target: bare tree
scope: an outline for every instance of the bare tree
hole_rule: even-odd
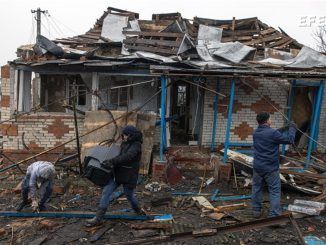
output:
[[[318,27],[320,28],[316,30],[313,35],[317,43],[317,47],[319,51],[326,53],[326,26],[321,26],[323,27]]]

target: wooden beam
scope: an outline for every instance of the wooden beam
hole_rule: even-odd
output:
[[[182,33],[176,33],[158,32],[148,32],[130,31],[123,31],[123,34],[130,35],[144,36],[155,37],[181,37],[181,38],[186,34]]]

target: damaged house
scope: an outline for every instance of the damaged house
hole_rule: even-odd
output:
[[[18,47],[16,59],[1,67],[0,108],[1,117],[0,194],[0,243],[17,244],[195,244],[308,244],[325,241],[325,222],[326,174],[326,104],[325,100],[326,56],[298,42],[281,29],[277,30],[256,18],[223,20],[202,18],[184,19],[180,13],[153,14],[151,20],[142,20],[137,13],[109,7],[89,31],[81,35],[50,40],[39,34],[35,44]],[[119,141],[121,128],[127,124],[135,125],[143,132],[142,157],[136,195],[145,213],[140,215],[127,208],[127,200],[119,188],[110,197],[110,207],[104,218],[110,220],[94,227],[84,227],[84,219],[94,217],[101,189],[82,176],[83,158],[87,150],[98,145],[109,145]],[[293,146],[282,146],[280,166],[280,178],[282,182],[282,215],[266,218],[267,202],[263,201],[263,214],[258,219],[251,214],[252,155],[253,131],[257,127],[256,114],[262,111],[270,112],[273,128],[282,128],[292,119],[299,129]],[[13,211],[21,198],[21,181],[28,165],[39,160],[51,160],[57,171],[51,199],[47,204],[48,211],[33,212],[27,204],[25,213]],[[110,150],[118,152],[117,147],[103,148],[106,155]],[[272,226],[289,223],[284,230]],[[268,199],[264,191],[263,199]]]
[[[16,156],[44,151],[53,147],[55,151],[76,152],[76,143],[73,139],[76,135],[73,111],[76,106],[77,122],[80,135],[122,115],[137,110],[139,115],[123,118],[103,131],[98,131],[80,138],[84,149],[106,140],[115,140],[118,134],[117,127],[129,123],[142,126],[147,139],[146,162],[143,173],[148,173],[153,146],[160,150],[158,156],[154,156],[153,172],[160,172],[165,149],[192,145],[195,149],[202,148],[218,151],[224,148],[250,153],[252,144],[252,133],[256,126],[256,114],[261,111],[267,111],[271,113],[274,128],[282,128],[286,122],[285,117],[295,121],[300,129],[312,138],[305,137],[302,133],[296,136],[296,148],[307,153],[306,162],[310,161],[312,153],[317,150],[326,152],[322,146],[326,144],[326,114],[324,82],[326,75],[326,56],[301,44],[289,36],[283,29],[278,30],[264,23],[257,18],[222,20],[195,17],[191,20],[183,18],[180,13],[152,14],[152,20],[141,20],[138,13],[108,8],[91,29],[84,34],[72,37],[51,40],[39,35],[35,45],[24,45],[17,49],[17,59],[2,67],[1,100],[2,152],[12,153]],[[224,162],[228,156],[228,151],[224,151]],[[283,154],[288,150],[283,146]]]

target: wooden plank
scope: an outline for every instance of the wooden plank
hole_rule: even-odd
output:
[[[247,45],[251,45],[258,44],[264,42],[269,42],[275,40],[279,38],[281,38],[284,36],[280,33],[277,33],[266,37],[264,37],[261,39],[252,40],[252,41],[244,43]]]
[[[141,44],[159,46],[177,47],[179,47],[180,46],[182,41],[181,39],[176,41],[161,40],[149,39],[130,38],[129,38],[125,39],[123,41],[124,44]]]
[[[260,34],[264,36],[265,35],[266,35],[276,32],[276,29],[272,28],[274,27],[270,27],[266,30],[263,30],[259,33],[262,33]]]
[[[140,174],[144,174],[146,175],[149,173],[151,157],[152,155],[152,151],[154,143],[155,129],[156,117],[157,116],[152,114],[138,113],[137,118],[137,127],[143,134],[142,154],[140,164]]]
[[[320,179],[326,179],[326,175],[317,174],[313,173],[303,172],[298,172],[285,169],[280,169],[280,173],[285,174],[289,174],[294,175],[301,176],[309,178]]]
[[[155,47],[139,46],[125,45],[126,48],[131,50],[142,51],[146,51],[154,53],[158,53],[167,54],[176,55],[178,51],[179,50],[168,49]]]
[[[250,41],[254,38],[251,36],[236,36],[236,35],[233,37],[222,37],[222,42],[226,42],[239,41]]]
[[[185,34],[183,33],[176,33],[158,32],[147,32],[129,31],[123,31],[123,34],[130,35],[146,36],[153,37],[168,37],[183,38]]]
[[[212,210],[213,209],[215,208],[213,206],[205,197],[201,196],[195,196],[197,197],[193,197],[191,198],[199,203],[199,205],[200,205],[205,208],[208,209]]]
[[[292,42],[292,38],[290,37],[286,37],[282,38],[282,39],[266,46],[270,47],[268,48],[277,47],[280,45],[288,44]]]

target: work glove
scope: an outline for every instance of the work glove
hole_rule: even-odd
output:
[[[297,126],[295,122],[293,121],[292,121],[288,123],[289,127],[292,127],[297,128]]]
[[[101,163],[101,165],[104,169],[105,168],[109,170],[113,169],[114,165],[112,159],[108,160],[106,160]]]
[[[39,205],[37,200],[35,199],[33,199],[32,202],[32,208],[33,212],[37,212],[39,209]]]

